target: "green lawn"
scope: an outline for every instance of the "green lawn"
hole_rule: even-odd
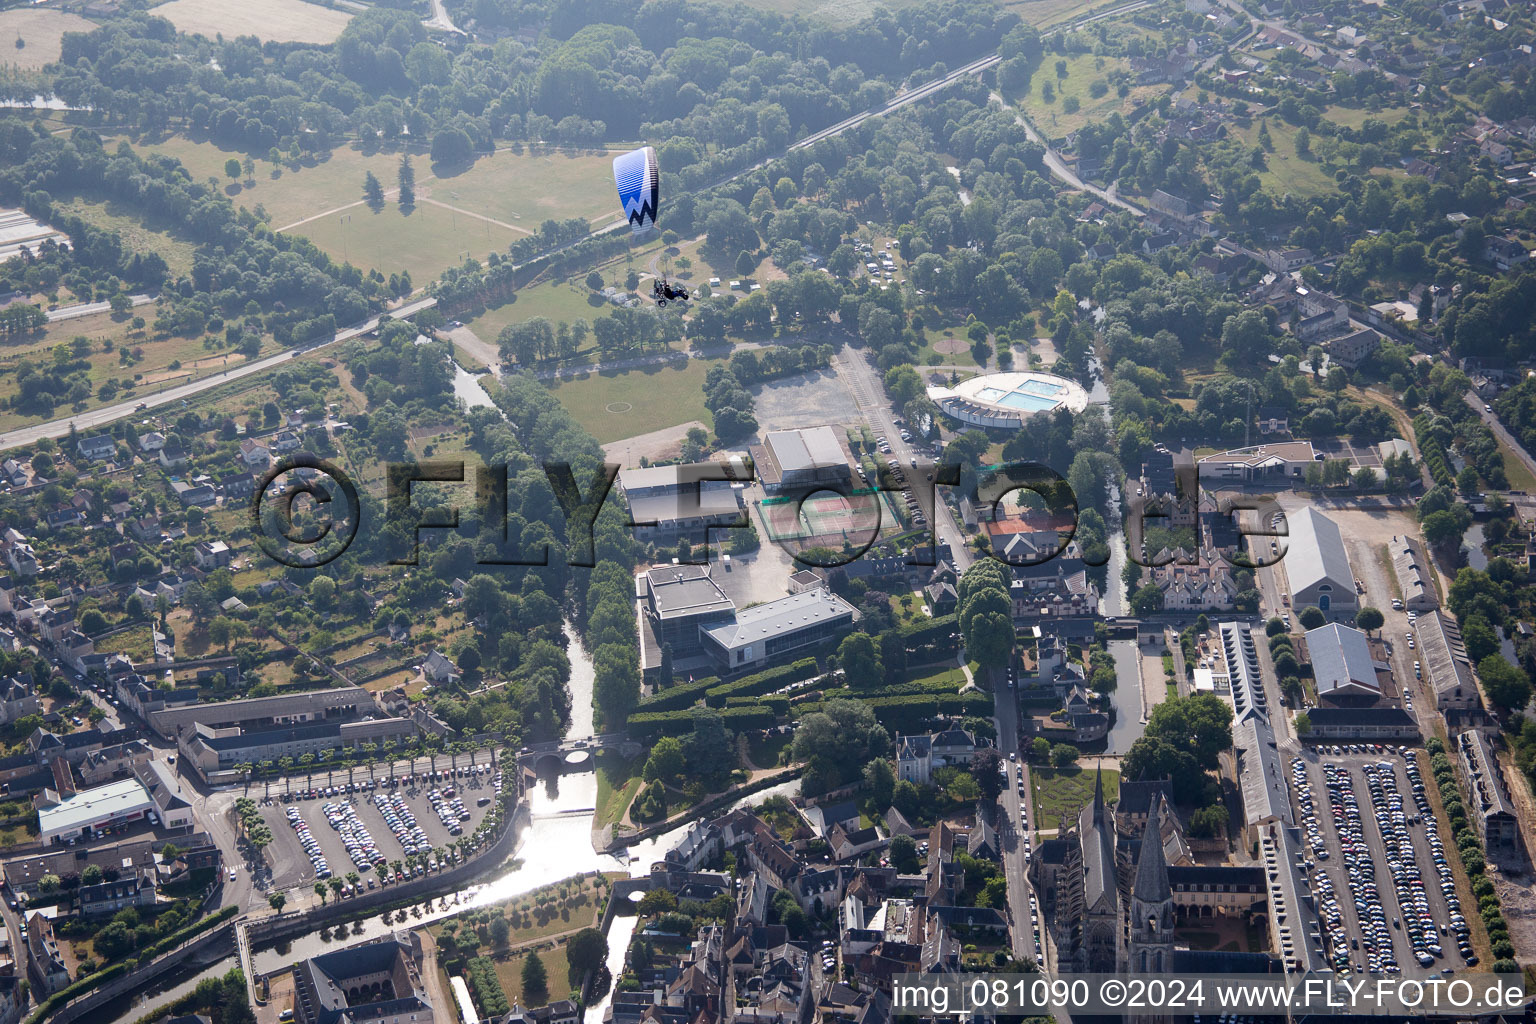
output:
[[[1116,71],[1129,71],[1129,60],[1084,54],[1067,57],[1047,53],[1034,75],[1029,90],[1021,100],[1026,113],[1044,135],[1058,139],[1089,124],[1101,122],[1112,113],[1129,114],[1139,102],[1149,102],[1168,91],[1168,85],[1134,86],[1123,100],[1107,76]],[[1091,91],[1093,83],[1101,80],[1111,86],[1102,96],[1095,98]],[[1063,107],[1068,97],[1075,97],[1081,106],[1075,113],[1067,114]],[[1066,60],[1068,74],[1063,80],[1056,77],[1057,60]],[[1047,103],[1044,98],[1044,88],[1048,83],[1055,92],[1054,101]]]
[[[548,1002],[565,998],[571,993],[571,986],[568,980],[569,964],[562,942],[553,949],[544,949],[537,952],[547,972]],[[522,977],[523,956],[519,955],[496,961],[496,974],[509,1001],[523,1003]],[[533,1005],[541,1005],[547,1000],[538,1000]]]
[[[713,426],[712,414],[704,406],[703,383],[709,368],[721,361],[692,359],[684,366],[652,366],[620,373],[592,373],[580,378],[548,383],[550,389],[566,408],[599,443],[606,443],[695,420]]]
[[[614,307],[606,303],[594,307],[587,302],[588,290],[583,282],[564,283],[549,282],[517,291],[515,301],[503,304],[487,311],[467,324],[486,343],[495,344],[504,327],[541,316],[555,323],[585,319],[590,322],[611,312]],[[595,345],[590,334],[585,344],[589,350]],[[605,278],[611,279],[611,274],[605,274]]]
[[[504,149],[480,159],[468,170],[430,169],[437,175],[426,184],[425,194],[434,200],[536,231],[545,219],[587,218],[595,228],[620,217],[612,175],[612,153],[574,155],[558,152],[516,153]]]
[[[1035,827],[1042,830],[1062,827],[1062,816],[1070,818],[1092,801],[1096,774],[1092,766],[1075,765],[1064,769],[1031,766],[1032,798],[1035,811]],[[1103,772],[1104,796],[1106,803],[1112,804],[1117,800],[1119,781],[1118,771],[1106,768]]]
[[[364,269],[376,269],[386,275],[408,270],[414,283],[424,284],[447,268],[459,264],[465,256],[484,257],[489,251],[505,249],[521,233],[435,205],[420,202],[409,215],[403,214],[397,205],[390,203],[377,214],[362,205],[306,222],[291,232],[309,237],[316,245],[337,260],[344,260]]]
[[[626,760],[613,751],[603,750],[596,755],[596,765],[598,784],[594,828],[622,820],[626,810],[643,785],[643,779],[639,773],[645,761],[642,757]]]
[[[748,754],[753,764],[760,769],[772,768],[778,765],[783,754],[792,744],[793,739],[791,735],[775,734],[765,739],[756,735],[748,741]]]
[[[1323,117],[1336,124],[1354,129],[1360,129],[1368,118],[1379,120],[1390,126],[1404,119],[1411,112],[1407,106],[1388,107],[1374,112],[1366,109],[1330,105],[1323,111]]]
[[[1316,196],[1336,191],[1337,186],[1332,173],[1315,157],[1302,157],[1297,154],[1295,145],[1296,127],[1278,119],[1268,119],[1268,130],[1274,149],[1266,154],[1266,169],[1259,174],[1263,186],[1279,194],[1288,193],[1300,196]],[[1229,128],[1234,137],[1241,139],[1248,149],[1258,144],[1259,120],[1253,120],[1245,127],[1236,123]]]

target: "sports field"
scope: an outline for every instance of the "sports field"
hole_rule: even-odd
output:
[[[712,415],[704,406],[703,383],[709,368],[721,361],[691,359],[684,365],[653,366],[621,373],[596,373],[575,379],[547,382],[547,386],[566,408],[599,443],[603,444],[699,419],[712,428]]]
[[[60,58],[62,35],[67,32],[90,32],[98,26],[80,16],[53,10],[30,8],[23,8],[0,12],[0,67],[8,66],[21,71],[36,71]]]
[[[151,9],[151,13],[168,19],[179,31],[189,34],[201,34],[211,38],[221,34],[228,39],[245,35],[254,35],[266,42],[294,42],[324,44],[334,42],[350,20],[350,14],[297,0],[173,0]]]
[[[882,495],[876,492],[846,496],[830,493],[807,496],[803,502],[797,498],[767,499],[760,503],[759,510],[769,539],[776,543],[798,545],[802,548],[823,546],[840,549],[846,541],[856,548],[875,539],[882,530],[897,526],[897,521]]]
[[[481,158],[465,171],[423,180],[423,174],[430,169],[423,163],[418,170],[418,194],[494,219],[505,221],[535,232],[544,220],[586,217],[595,228],[620,217],[612,174],[612,154],[568,155],[560,152],[520,153],[502,150]]]
[[[483,258],[489,251],[505,249],[520,233],[434,204],[419,203],[408,216],[395,204],[388,204],[376,215],[364,204],[320,217],[292,229],[290,233],[306,236],[334,259],[347,261],[366,269],[376,269],[386,275],[408,270],[414,283],[423,284],[468,256]]]

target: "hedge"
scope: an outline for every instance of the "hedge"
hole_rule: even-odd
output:
[[[138,955],[140,960],[152,959],[161,953],[178,945],[194,935],[211,928],[233,916],[239,911],[233,904],[176,931],[140,951]]]
[[[486,957],[475,957],[466,962],[466,979],[473,992],[478,1007],[483,1017],[498,1017],[507,1014],[510,1008],[507,998],[496,974],[494,962]]]
[[[688,683],[677,684],[640,701],[636,708],[637,712],[665,712],[690,707],[701,699],[709,689],[720,684],[717,676],[711,676]]]
[[[769,709],[776,718],[787,716],[789,712],[790,700],[788,696],[775,694],[762,696],[739,696],[728,698],[727,708],[750,707],[759,707]]]
[[[841,699],[856,699],[870,707],[880,724],[894,730],[913,730],[936,718],[970,715],[989,715],[993,709],[993,699],[985,693],[972,692],[967,694],[951,693],[932,693],[850,696]],[[799,710],[800,717],[821,710],[821,704],[803,705]]]
[[[35,1024],[52,1012],[75,998],[112,980],[128,972],[131,964],[124,962],[120,962],[90,975],[62,989],[43,1001],[27,1019],[25,1024]]]
[[[959,631],[958,614],[952,613],[929,620],[902,625],[897,631],[906,647],[910,648],[930,646],[940,641],[951,643],[949,635]]]
[[[690,707],[671,711],[641,712],[631,715],[628,721],[629,730],[633,738],[643,741],[666,735],[681,735],[691,731],[694,722]],[[726,727],[736,731],[767,728],[776,723],[775,713],[758,702],[754,706],[738,707],[726,707],[718,712]]]
[[[803,658],[789,665],[767,670],[730,683],[713,686],[706,694],[706,703],[713,707],[722,707],[731,703],[730,697],[753,696],[772,693],[794,683],[812,678],[820,672],[815,658]]]

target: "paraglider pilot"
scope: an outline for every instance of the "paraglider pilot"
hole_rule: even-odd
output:
[[[665,306],[668,300],[679,301],[686,301],[690,299],[690,294],[686,289],[680,286],[673,287],[664,276],[653,280],[653,297],[659,306]]]

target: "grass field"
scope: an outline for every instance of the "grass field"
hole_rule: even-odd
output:
[[[88,32],[97,28],[95,24],[80,16],[47,9],[24,8],[0,12],[0,66],[8,66],[23,71],[35,71],[60,59],[62,35],[70,31]]]
[[[713,425],[712,415],[704,406],[703,383],[709,368],[721,361],[690,359],[685,366],[653,366],[621,373],[592,374],[582,378],[549,383],[550,390],[587,431],[601,444],[695,420]]]
[[[620,216],[613,190],[612,154],[570,155],[563,153],[519,153],[503,150],[479,159],[472,167],[453,174],[434,167],[439,176],[418,185],[418,194],[486,217],[515,224],[535,232],[544,220],[586,217],[595,228]]]
[[[539,950],[538,954],[547,972],[548,999],[552,1001],[567,997],[572,989],[568,979],[570,967],[565,951],[564,943],[560,943],[555,948]],[[523,956],[514,956],[496,962],[496,973],[509,1002],[524,1003],[522,983]]]
[[[587,303],[588,289],[580,282],[564,284],[549,282],[518,291],[514,301],[489,310],[467,324],[476,335],[488,344],[495,344],[502,330],[509,325],[538,317],[544,317],[555,323],[585,319],[591,321],[610,312],[613,307],[605,303],[594,307]],[[589,335],[587,346],[591,347],[593,343]],[[605,280],[612,276],[605,273]]]
[[[1316,158],[1303,158],[1297,154],[1295,145],[1296,127],[1278,119],[1268,121],[1268,129],[1274,149],[1266,154],[1266,169],[1259,175],[1263,186],[1279,194],[1288,193],[1299,196],[1312,196],[1333,192],[1337,187],[1332,173]],[[1247,148],[1258,144],[1259,121],[1255,120],[1246,126],[1234,125],[1230,129],[1234,137],[1241,139]]]
[[[1053,54],[1047,54],[1034,74],[1029,91],[1021,100],[1024,110],[1044,135],[1058,139],[1089,124],[1102,121],[1113,113],[1129,114],[1138,102],[1148,102],[1168,91],[1168,85],[1134,86],[1123,100],[1112,85],[1101,97],[1093,98],[1091,89],[1094,82],[1101,80],[1110,85],[1108,75],[1116,71],[1129,71],[1129,62],[1123,58],[1097,56],[1086,54],[1063,58]],[[1068,73],[1065,79],[1057,79],[1055,67],[1059,59],[1066,59]],[[1081,107],[1070,115],[1063,110],[1068,97],[1075,97]],[[1055,92],[1055,99],[1047,104],[1042,93],[1048,83]]]
[[[179,31],[189,34],[202,34],[210,38],[222,33],[228,39],[245,35],[254,35],[267,42],[296,42],[324,44],[334,42],[351,19],[349,14],[297,0],[173,0],[151,9],[153,14],[167,18]]]
[[[1120,0],[1004,0],[1002,7],[1017,14],[1026,22],[1036,27],[1045,27],[1063,24],[1077,19],[1098,8],[1116,5]]]
[[[376,215],[364,205],[309,221],[290,232],[306,236],[334,259],[347,261],[360,268],[375,269],[386,275],[408,270],[414,282],[425,283],[469,255],[480,258],[490,251],[505,249],[519,232],[460,215],[439,206],[421,203],[407,216],[391,203]]]
[[[1036,829],[1045,830],[1062,827],[1062,816],[1071,817],[1092,801],[1096,775],[1093,767],[1077,765],[1063,769],[1032,766],[1030,770],[1032,782]],[[1105,802],[1112,805],[1117,800],[1119,781],[1118,771],[1106,768],[1103,772]]]
[[[1411,113],[1407,106],[1388,107],[1378,111],[1332,105],[1325,108],[1323,114],[1324,118],[1334,123],[1354,129],[1359,129],[1367,119],[1379,120],[1390,126],[1394,125]]]
[[[190,271],[197,245],[146,226],[135,213],[120,203],[87,200],[77,197],[69,200],[60,199],[59,205],[63,210],[80,217],[89,223],[105,230],[115,231],[122,236],[124,253],[150,251],[157,252],[165,260],[173,278],[186,274]]]
[[[601,749],[596,756],[596,767],[598,782],[594,828],[621,821],[630,803],[638,793],[643,783],[640,771],[644,762],[642,758],[624,759],[615,752]]]

